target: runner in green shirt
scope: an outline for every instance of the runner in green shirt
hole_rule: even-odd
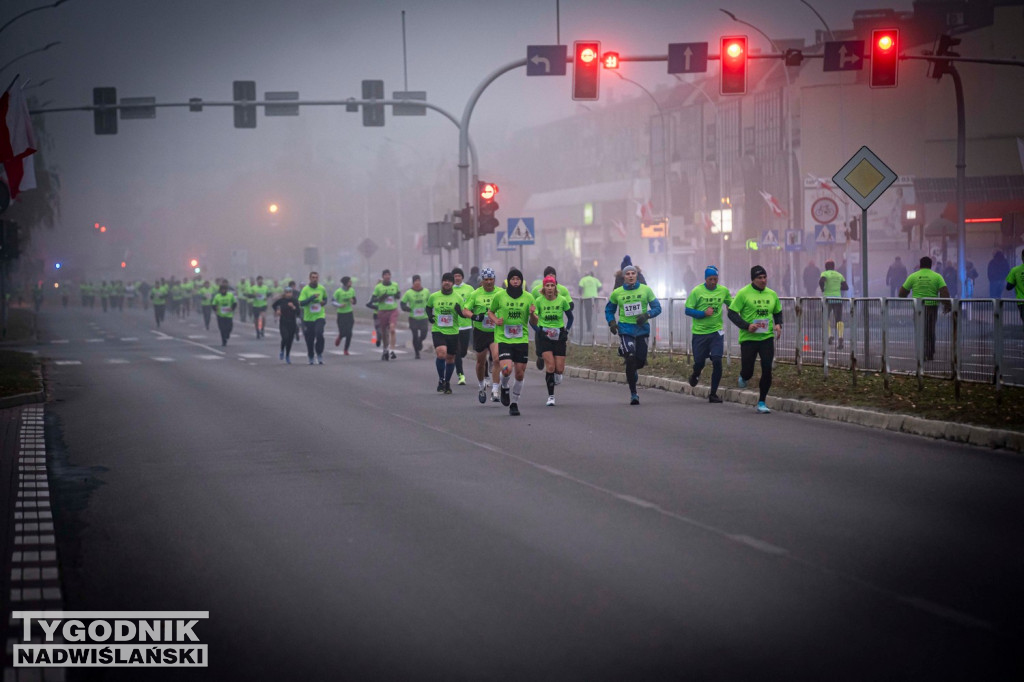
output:
[[[150,299],[153,303],[156,325],[159,329],[165,317],[167,299],[169,291],[169,286],[162,277],[155,285],[150,292]]]
[[[212,299],[217,290],[207,279],[199,289],[200,302],[205,328],[208,331],[212,314]]]
[[[542,295],[543,279],[549,276],[557,277],[557,273],[554,267],[549,265],[544,268],[543,272],[542,279],[536,280],[530,292],[535,300],[539,299]],[[567,287],[561,284],[557,284],[557,289],[558,295],[566,298],[570,303],[570,310],[573,310],[574,306],[571,295]],[[545,365],[539,351],[537,354],[536,365],[538,370],[543,370]],[[538,331],[534,328],[535,333]]]
[[[831,332],[833,328],[830,324],[830,332],[827,344],[833,344],[838,337],[837,349],[842,349],[844,345],[843,300],[842,302],[843,292],[848,291],[849,287],[843,275],[835,269],[835,260],[826,260],[825,269],[821,274],[819,281],[819,287],[827,303],[830,317],[834,319],[835,336]]]
[[[463,367],[463,360],[466,356],[471,343],[473,329],[472,320],[460,316],[458,320],[459,332],[459,348],[456,357],[456,374],[458,378],[458,385],[466,385]],[[463,305],[470,294],[474,292],[474,287],[464,282],[464,273],[461,268],[456,267],[451,270],[454,277],[454,284],[453,291],[463,297]]]
[[[594,301],[597,297],[602,287],[601,281],[595,277],[593,271],[586,274],[579,282],[579,289],[585,314],[586,330],[588,334],[593,332],[592,321]]]
[[[309,283],[300,291],[298,304],[303,308],[303,334],[307,346],[308,364],[314,364],[314,352],[316,356],[316,363],[320,365],[324,364],[322,356],[324,347],[324,331],[326,314],[325,307],[328,300],[328,295],[324,286],[319,283],[319,274],[314,271],[309,273]]]
[[[222,341],[222,346],[226,346],[228,340],[231,334],[233,327],[233,320],[234,312],[237,307],[237,300],[234,294],[229,291],[228,282],[222,281],[217,294],[212,297],[212,305],[216,314],[218,326]]]
[[[478,381],[478,399],[480,403],[486,403],[487,397],[486,383],[488,372],[488,361],[491,361],[491,402],[499,402],[499,369],[498,346],[494,336],[495,327],[487,313],[493,298],[501,289],[495,286],[495,270],[485,267],[481,272],[481,285],[470,294],[465,303],[462,314],[471,317],[473,324],[472,342],[476,356],[476,373]]]
[[[454,275],[447,271],[441,277],[441,290],[429,295],[425,310],[432,325],[432,340],[436,355],[435,365],[439,378],[437,392],[451,395],[450,379],[455,370],[455,356],[458,351],[458,338],[459,332],[456,316],[461,314],[463,296],[454,292]]]
[[[546,406],[555,406],[554,387],[561,382],[565,365],[566,347],[569,331],[573,323],[572,301],[559,293],[555,275],[546,275],[543,280],[540,298],[535,298],[535,312],[531,315],[530,322],[537,331],[535,342],[538,354],[544,361],[545,377],[548,394]]]
[[[370,303],[376,306],[377,316],[378,339],[383,343],[383,351],[382,360],[397,359],[394,350],[396,343],[396,334],[400,294],[398,284],[391,281],[391,272],[388,268],[382,271],[382,280],[374,287]]]
[[[412,288],[405,292],[400,302],[402,310],[410,314],[409,325],[412,336],[412,343],[416,359],[420,359],[423,343],[429,330],[429,319],[426,313],[427,302],[431,292],[423,287],[420,275],[416,274],[412,279]]]
[[[721,404],[722,400],[716,393],[722,376],[722,358],[724,351],[723,306],[732,306],[732,298],[728,289],[719,283],[719,270],[714,266],[707,266],[704,274],[705,280],[690,291],[685,303],[685,314],[693,318],[692,331],[692,346],[694,357],[694,367],[688,382],[691,387],[696,387],[707,360],[710,356],[713,368],[708,402]]]
[[[1019,312],[1022,322],[1024,322],[1024,250],[1022,250],[1021,258],[1023,262],[1011,269],[1006,278],[1006,290],[1011,291],[1015,291],[1015,296],[1018,302],[1018,306]]]
[[[340,281],[342,285],[334,292],[332,305],[337,307],[337,319],[338,335],[334,343],[337,348],[344,337],[345,343],[343,351],[344,355],[349,355],[349,349],[352,338],[354,323],[353,305],[356,304],[356,295],[350,276],[343,276]]]
[[[511,268],[506,279],[508,286],[494,296],[488,308],[488,318],[495,326],[495,338],[499,347],[499,360],[501,367],[500,399],[502,404],[508,406],[510,416],[520,416],[518,404],[524,384],[525,370],[529,355],[529,339],[527,329],[529,318],[535,311],[533,295],[523,289],[523,275],[517,268]],[[510,391],[509,384],[513,371],[515,379]]]
[[[767,287],[767,274],[765,268],[756,264],[751,270],[751,283],[738,291],[729,307],[729,319],[740,329],[739,336],[741,352],[741,370],[738,382],[741,388],[745,388],[753,375],[755,361],[760,357],[761,373],[757,411],[764,414],[771,413],[765,401],[772,382],[772,367],[774,356],[774,339],[781,333],[783,318],[781,304],[777,293]]]
[[[268,309],[270,292],[269,287],[264,284],[263,276],[257,276],[255,285],[249,287],[248,296],[252,311],[257,340],[265,337],[264,324],[265,326],[265,315]]]
[[[939,273],[931,270],[932,259],[926,256],[920,259],[918,270],[910,274],[898,292],[899,298],[905,298],[912,294],[915,299],[929,299],[941,298],[948,299],[950,294],[945,281]],[[936,347],[936,331],[939,301],[935,300],[924,300],[923,304],[924,308],[924,361],[934,361]],[[945,300],[941,302],[945,313],[949,313],[951,309],[951,304],[949,300]]]
[[[660,303],[650,287],[639,281],[640,273],[636,266],[629,264],[622,269],[623,284],[612,291],[605,308],[605,317],[611,333],[619,335],[620,342],[618,353],[624,360],[626,378],[631,392],[630,405],[640,405],[639,397],[637,392],[638,370],[643,368],[646,364],[650,331],[649,319],[656,317],[662,313]]]

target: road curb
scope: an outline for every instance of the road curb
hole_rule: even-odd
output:
[[[855,424],[867,427],[1003,450],[1018,454],[1024,453],[1024,433],[921,418],[908,415],[882,412],[845,406],[824,404],[799,399],[768,396],[766,403],[772,410]],[[639,377],[640,386],[691,395],[706,399],[709,393],[708,386],[690,387],[686,381],[644,375]],[[567,366],[565,372],[570,377],[615,383],[626,383],[624,372],[614,372]],[[757,401],[757,392],[735,388],[720,388],[718,393],[723,400],[753,406]]]
[[[0,397],[0,409],[6,409],[31,404],[44,403],[46,399],[45,396],[45,389],[41,372],[41,364],[37,362],[33,371],[36,377],[39,386],[39,390],[34,392],[19,394],[10,396]]]

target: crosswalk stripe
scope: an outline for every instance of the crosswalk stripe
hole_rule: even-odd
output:
[[[255,353],[239,353],[238,356],[242,358],[249,359],[260,359],[269,358],[270,356],[265,354]]]
[[[82,365],[81,361],[77,360],[59,360],[54,362],[57,365]]]
[[[166,357],[151,357],[152,360],[159,362],[174,362],[176,361],[172,358]]]
[[[220,360],[224,358],[222,356],[214,355],[196,355],[195,357],[199,359],[206,360]]]
[[[106,359],[106,364],[129,364],[129,361],[125,359],[116,358]]]

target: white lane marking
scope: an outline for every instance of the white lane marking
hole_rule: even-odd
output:
[[[208,336],[206,335],[201,334],[197,335],[188,335],[187,339],[200,340],[204,340],[208,338]]]
[[[666,509],[655,503],[636,498],[584,480],[555,468],[509,452],[491,444],[475,441],[444,428],[416,420],[406,415],[390,411],[387,407],[378,405],[359,397],[359,402],[373,409],[386,412],[395,418],[448,436],[566,480],[594,491],[631,504],[637,504],[658,514],[752,549],[784,558],[808,569],[834,577],[937,617],[964,626],[996,632],[995,626],[988,621],[915,597],[911,597],[867,581],[855,575],[834,569],[797,556],[783,548],[747,535],[734,534],[684,515]]]
[[[106,362],[108,364],[129,364],[129,360],[117,358],[107,359]]]
[[[57,360],[54,364],[59,366],[72,365],[81,365],[82,362],[78,360]]]
[[[134,342],[139,341],[139,337],[122,337],[119,341],[126,342]]]
[[[226,352],[192,340],[182,338],[178,338],[166,335],[162,332],[154,330],[149,330],[153,333],[159,335],[158,340],[175,340],[192,345],[196,346],[205,350],[222,355],[226,355]]]
[[[265,354],[255,353],[239,353],[238,356],[245,359],[263,359],[271,357]]]
[[[49,343],[54,344],[68,344],[70,340],[64,339],[60,339],[58,340],[53,340]]]
[[[218,360],[225,359],[221,356],[217,355],[196,355],[195,357],[199,359],[206,360]]]
[[[157,362],[162,362],[166,363],[175,362],[173,358],[158,356],[154,356],[150,358]]]
[[[101,343],[105,341],[107,339],[99,338],[92,338],[90,339],[85,339],[86,344],[87,343]]]
[[[326,352],[333,355],[343,356],[345,355],[344,351],[335,350],[331,350]],[[349,351],[349,355],[355,356],[356,355],[361,355],[362,353],[354,351]]]

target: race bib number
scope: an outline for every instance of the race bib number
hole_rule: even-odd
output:
[[[267,297],[265,293],[258,293],[255,297],[259,300],[265,300]]]
[[[632,303],[623,303],[623,315],[635,317],[643,313],[643,302],[636,302]]]
[[[560,328],[542,328],[542,330],[548,339],[552,341],[557,341],[559,338],[561,330]]]
[[[454,324],[454,318],[453,314],[442,314],[437,317],[439,327],[452,327]]]
[[[227,305],[223,305],[219,308],[221,313],[226,315],[231,313],[231,306]]]
[[[313,313],[317,313],[321,312],[322,308],[322,304],[317,302],[318,303],[312,303],[310,306],[310,312]]]
[[[508,325],[507,323],[504,327],[504,336],[509,339],[518,339],[523,337],[523,325]]]
[[[495,324],[491,321],[489,317],[485,317],[481,324],[482,329],[489,329],[493,330],[495,328]]]
[[[752,320],[751,324],[755,325],[754,333],[766,333],[772,331],[772,320],[768,318],[759,318]]]
[[[425,316],[425,308],[419,307],[421,308],[414,308],[412,313],[414,317],[421,317]]]
[[[395,299],[393,295],[390,295],[385,298],[384,304],[389,305],[394,305],[395,303]]]

